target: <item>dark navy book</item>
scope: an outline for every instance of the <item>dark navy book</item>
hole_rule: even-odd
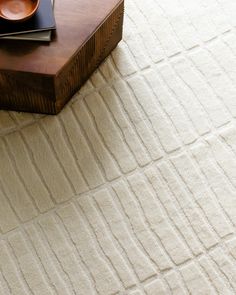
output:
[[[40,0],[40,3],[38,9],[35,14],[35,15],[30,18],[30,19],[23,22],[12,23],[6,20],[0,19],[0,36],[5,36],[18,34],[23,33],[36,32],[55,29],[56,27],[51,0]]]

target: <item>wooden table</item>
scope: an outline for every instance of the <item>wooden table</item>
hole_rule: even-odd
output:
[[[0,40],[0,108],[5,109],[43,113],[56,114],[62,109],[65,104],[122,38],[122,31],[124,7],[124,0],[55,0],[55,15],[57,28],[56,33],[52,41],[48,44],[43,44],[39,42],[24,41]]]

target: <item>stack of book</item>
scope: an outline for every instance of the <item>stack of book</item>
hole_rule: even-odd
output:
[[[20,40],[43,41],[47,42],[51,41],[52,34],[52,30],[55,30],[56,26],[55,24],[55,20],[53,12],[54,0],[40,0],[39,6],[35,14],[29,19],[23,22],[19,22],[15,23],[0,19],[0,39]]]

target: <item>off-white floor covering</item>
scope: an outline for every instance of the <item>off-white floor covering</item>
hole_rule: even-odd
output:
[[[0,111],[0,294],[26,295],[31,294],[43,295],[52,294],[70,295],[77,294],[128,294],[133,295],[236,294],[236,124],[236,0],[127,0],[124,30],[124,39],[59,116],[43,116]]]

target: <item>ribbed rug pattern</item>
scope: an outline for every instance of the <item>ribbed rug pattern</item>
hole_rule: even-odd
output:
[[[110,294],[131,295],[185,295],[236,294],[236,47],[236,0],[125,0],[124,39],[58,116],[49,116],[0,111],[0,295],[28,295],[76,295]]]

